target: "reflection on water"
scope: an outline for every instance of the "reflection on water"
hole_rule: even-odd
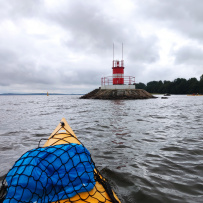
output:
[[[202,174],[203,170],[203,97],[171,96],[166,101],[160,98],[147,100],[119,100],[113,101],[91,100],[81,100],[76,96],[0,96],[0,150],[1,154],[0,159],[0,176],[1,180],[18,158],[29,149],[36,148],[40,139],[47,138],[59,122],[63,116],[66,118],[78,137],[90,151],[97,166],[110,181],[121,200],[125,203],[146,202],[189,202],[191,203],[202,202],[203,196],[203,178]]]

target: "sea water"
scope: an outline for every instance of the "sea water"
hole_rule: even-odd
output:
[[[203,202],[203,96],[172,95],[166,99],[161,99],[161,94],[157,99],[139,100],[89,100],[79,99],[79,96],[64,95],[36,96],[0,96],[0,182],[8,171],[19,157],[24,153],[29,150],[37,147],[40,139],[47,139],[64,116],[79,139],[86,147],[92,155],[93,160],[100,171],[109,181],[116,193],[123,203],[160,203],[175,202],[180,203],[184,202],[193,203],[198,203]],[[43,146],[43,140],[40,145]]]

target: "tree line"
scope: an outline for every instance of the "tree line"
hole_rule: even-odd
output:
[[[200,78],[200,80],[198,80],[195,78],[191,78],[187,80],[183,78],[178,78],[173,81],[166,81],[168,80],[160,81],[152,81],[147,83],[147,85],[144,85],[146,84],[139,82],[141,83],[136,84],[136,88],[139,89],[143,89],[151,93],[158,93],[163,94],[167,93],[172,94],[203,94],[203,74]]]

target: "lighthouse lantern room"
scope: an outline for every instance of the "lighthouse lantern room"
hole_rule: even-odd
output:
[[[113,63],[112,68],[113,72],[112,76],[104,77],[101,78],[101,89],[135,89],[135,77],[129,76],[124,76],[124,68],[123,51],[123,43],[122,46],[122,59],[121,61],[117,60],[114,60],[114,44],[113,47]]]
[[[113,60],[113,68],[112,66],[113,72],[113,85],[123,85],[124,83],[124,60],[118,61],[120,60]]]

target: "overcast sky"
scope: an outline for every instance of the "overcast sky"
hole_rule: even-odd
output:
[[[177,78],[188,78],[196,77],[198,80],[203,73],[203,0],[197,0],[95,0],[0,0],[0,93],[13,92],[43,92],[74,93],[86,93],[101,86],[101,77],[112,75],[113,43],[115,48],[114,53],[114,59],[122,60],[122,42],[124,47],[125,76],[134,76],[137,83],[141,82],[145,83],[155,80],[168,80],[172,81]]]

